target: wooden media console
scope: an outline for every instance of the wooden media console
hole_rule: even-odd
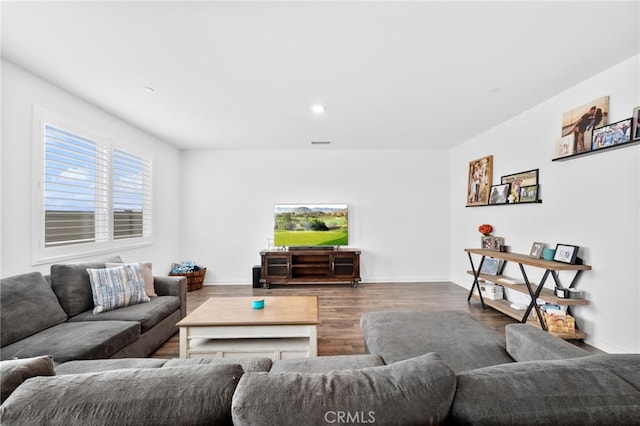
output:
[[[323,283],[351,283],[353,287],[357,287],[360,280],[360,250],[352,248],[332,248],[328,249],[322,248],[306,248],[304,249],[276,250],[265,250],[261,252],[261,283],[263,288],[268,288],[272,284],[300,284]]]

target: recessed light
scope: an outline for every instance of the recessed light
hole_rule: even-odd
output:
[[[314,113],[319,114],[323,113],[325,110],[326,109],[324,105],[319,104],[315,104],[311,106],[311,109]]]
[[[155,90],[151,87],[147,87],[149,86],[145,87],[144,86],[144,91],[148,93],[153,93],[154,91]]]

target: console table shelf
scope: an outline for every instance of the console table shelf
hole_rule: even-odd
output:
[[[540,309],[536,302],[540,297],[549,303],[567,306],[568,314],[572,305],[585,305],[589,303],[586,299],[575,299],[557,297],[553,291],[543,287],[546,280],[550,275],[554,280],[556,288],[563,288],[560,282],[558,271],[574,271],[575,273],[568,288],[574,288],[582,271],[591,270],[591,266],[570,264],[536,258],[523,254],[500,252],[490,249],[466,249],[472,269],[466,272],[475,278],[468,295],[468,300],[473,298],[480,301],[483,307],[489,306],[511,317],[536,326],[548,331]],[[488,281],[527,295],[531,297],[531,301],[526,310],[519,310],[511,307],[511,303],[506,300],[492,300],[484,298],[480,289],[480,280]],[[523,284],[515,284],[508,282],[508,276],[479,273],[486,257],[497,259],[506,262],[510,261],[518,264],[523,278]],[[544,273],[538,285],[530,281],[523,266],[529,266],[544,269]],[[551,334],[564,339],[585,339],[587,334],[577,329],[574,333],[558,332],[550,332]],[[480,262],[476,268],[473,261],[472,254],[481,256]],[[476,288],[478,293],[473,294]]]
[[[300,284],[323,283],[351,283],[353,287],[357,287],[360,281],[360,250],[351,248],[336,248],[324,249],[304,248],[306,249],[274,250],[262,250],[261,255],[261,283],[263,288],[268,288],[272,284]]]

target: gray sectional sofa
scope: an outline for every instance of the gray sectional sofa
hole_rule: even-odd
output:
[[[0,363],[3,385],[11,387],[0,409],[0,422],[4,425],[34,424],[95,425],[196,425],[200,424],[279,425],[371,424],[390,425],[447,424],[576,424],[640,424],[640,354],[593,355],[527,324],[512,324],[506,327],[506,338],[487,329],[465,312],[381,312],[364,314],[361,322],[367,346],[372,354],[272,361],[267,358],[229,359],[117,359],[67,362],[55,366],[49,357]],[[444,325],[453,320],[460,325],[460,331]],[[422,340],[425,327],[431,329],[428,341]],[[397,322],[405,323],[401,333],[397,333]],[[468,344],[461,338],[462,332],[467,335]],[[437,346],[443,354],[430,351]]]
[[[44,276],[38,272],[27,273],[0,280],[0,313],[1,329],[0,360],[50,355],[57,364],[73,360],[104,358],[147,357],[177,331],[177,322],[186,315],[186,278],[154,276],[154,288],[159,297],[153,297],[150,302],[124,307],[95,315],[92,311],[94,304],[87,268],[105,268],[105,261],[92,263],[51,265],[50,275]],[[106,262],[122,262],[118,257]]]

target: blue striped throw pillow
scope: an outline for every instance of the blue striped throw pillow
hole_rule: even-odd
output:
[[[149,302],[150,300],[145,291],[143,274],[139,264],[133,263],[116,267],[100,269],[87,269],[90,279],[94,303],[93,313],[96,314],[135,304]]]

